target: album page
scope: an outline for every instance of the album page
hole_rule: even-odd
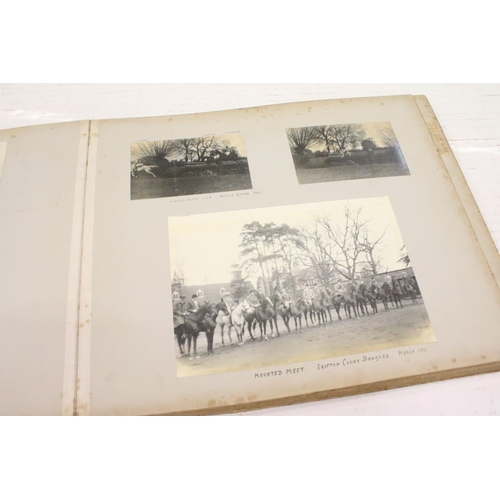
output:
[[[476,233],[416,100],[411,96],[300,103],[196,115],[92,122],[89,153],[81,288],[77,399],[78,415],[133,415],[223,413],[375,390],[497,369],[500,358],[500,292]]]
[[[89,122],[70,123],[29,127],[0,131],[0,390],[0,415],[73,415],[75,410],[78,320],[78,303],[82,241],[82,233]]]

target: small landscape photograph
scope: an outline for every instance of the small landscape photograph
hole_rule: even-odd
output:
[[[393,129],[391,123],[369,123],[363,124],[331,125],[289,129],[287,135],[299,183],[306,184],[401,176],[411,175],[400,146]]]
[[[131,200],[177,197],[247,190],[252,190],[252,183],[243,135],[234,132],[233,134],[217,135],[175,140],[149,141],[134,143],[131,149]]]

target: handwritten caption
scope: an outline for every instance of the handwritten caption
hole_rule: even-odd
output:
[[[317,363],[316,367],[314,371],[319,371],[335,369],[341,369],[352,366],[360,365],[366,363],[377,363],[389,360],[392,357],[410,356],[418,354],[423,354],[428,352],[428,349],[424,347],[417,348],[401,349],[394,353],[390,354],[386,353],[377,355],[366,355],[350,358],[345,358],[341,360],[324,363]],[[286,369],[260,372],[254,374],[254,379],[263,379],[305,374],[308,370],[304,367]]]
[[[207,201],[214,199],[236,198],[240,198],[250,196],[260,195],[263,193],[260,191],[256,191],[252,192],[230,193],[225,193],[214,195],[199,196],[169,200],[170,204],[187,203]]]

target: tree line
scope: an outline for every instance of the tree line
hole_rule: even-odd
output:
[[[325,153],[329,154],[333,153],[344,154],[349,151],[357,149],[370,150],[377,149],[379,146],[373,138],[366,136],[366,132],[362,125],[333,125],[331,126],[323,126],[289,129],[287,133],[289,144],[293,153],[301,156],[307,153],[313,146],[323,146]],[[383,147],[394,148],[398,145],[395,135],[391,127],[385,126],[380,133],[380,139],[383,144]]]
[[[203,162],[208,159],[213,160],[217,154],[222,156],[228,160],[239,160],[241,157],[237,148],[229,145],[226,141],[220,141],[214,136],[206,136],[197,138],[187,139],[144,142],[134,144],[134,153],[140,163],[147,165],[154,165],[160,167],[168,165],[171,159],[178,158],[183,158],[182,162],[185,164],[196,162]]]
[[[362,276],[370,276],[384,272],[381,251],[387,229],[378,234],[374,234],[370,227],[372,220],[364,217],[361,209],[353,210],[346,204],[342,218],[334,219],[327,215],[317,214],[308,225],[303,227],[294,227],[287,224],[281,224],[253,222],[245,225],[241,233],[240,253],[243,278],[232,284],[237,290],[246,283],[249,277],[261,277],[266,293],[272,293],[271,283],[282,283],[290,291],[297,291],[297,268],[305,271],[323,286],[333,285],[337,280],[352,280]],[[246,291],[241,291],[242,296]]]

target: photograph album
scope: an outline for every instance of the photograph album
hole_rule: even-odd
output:
[[[500,256],[428,100],[423,96],[395,96],[308,102],[180,116],[75,122],[0,131],[0,290],[0,415],[191,415],[224,414],[366,393],[500,370]]]

